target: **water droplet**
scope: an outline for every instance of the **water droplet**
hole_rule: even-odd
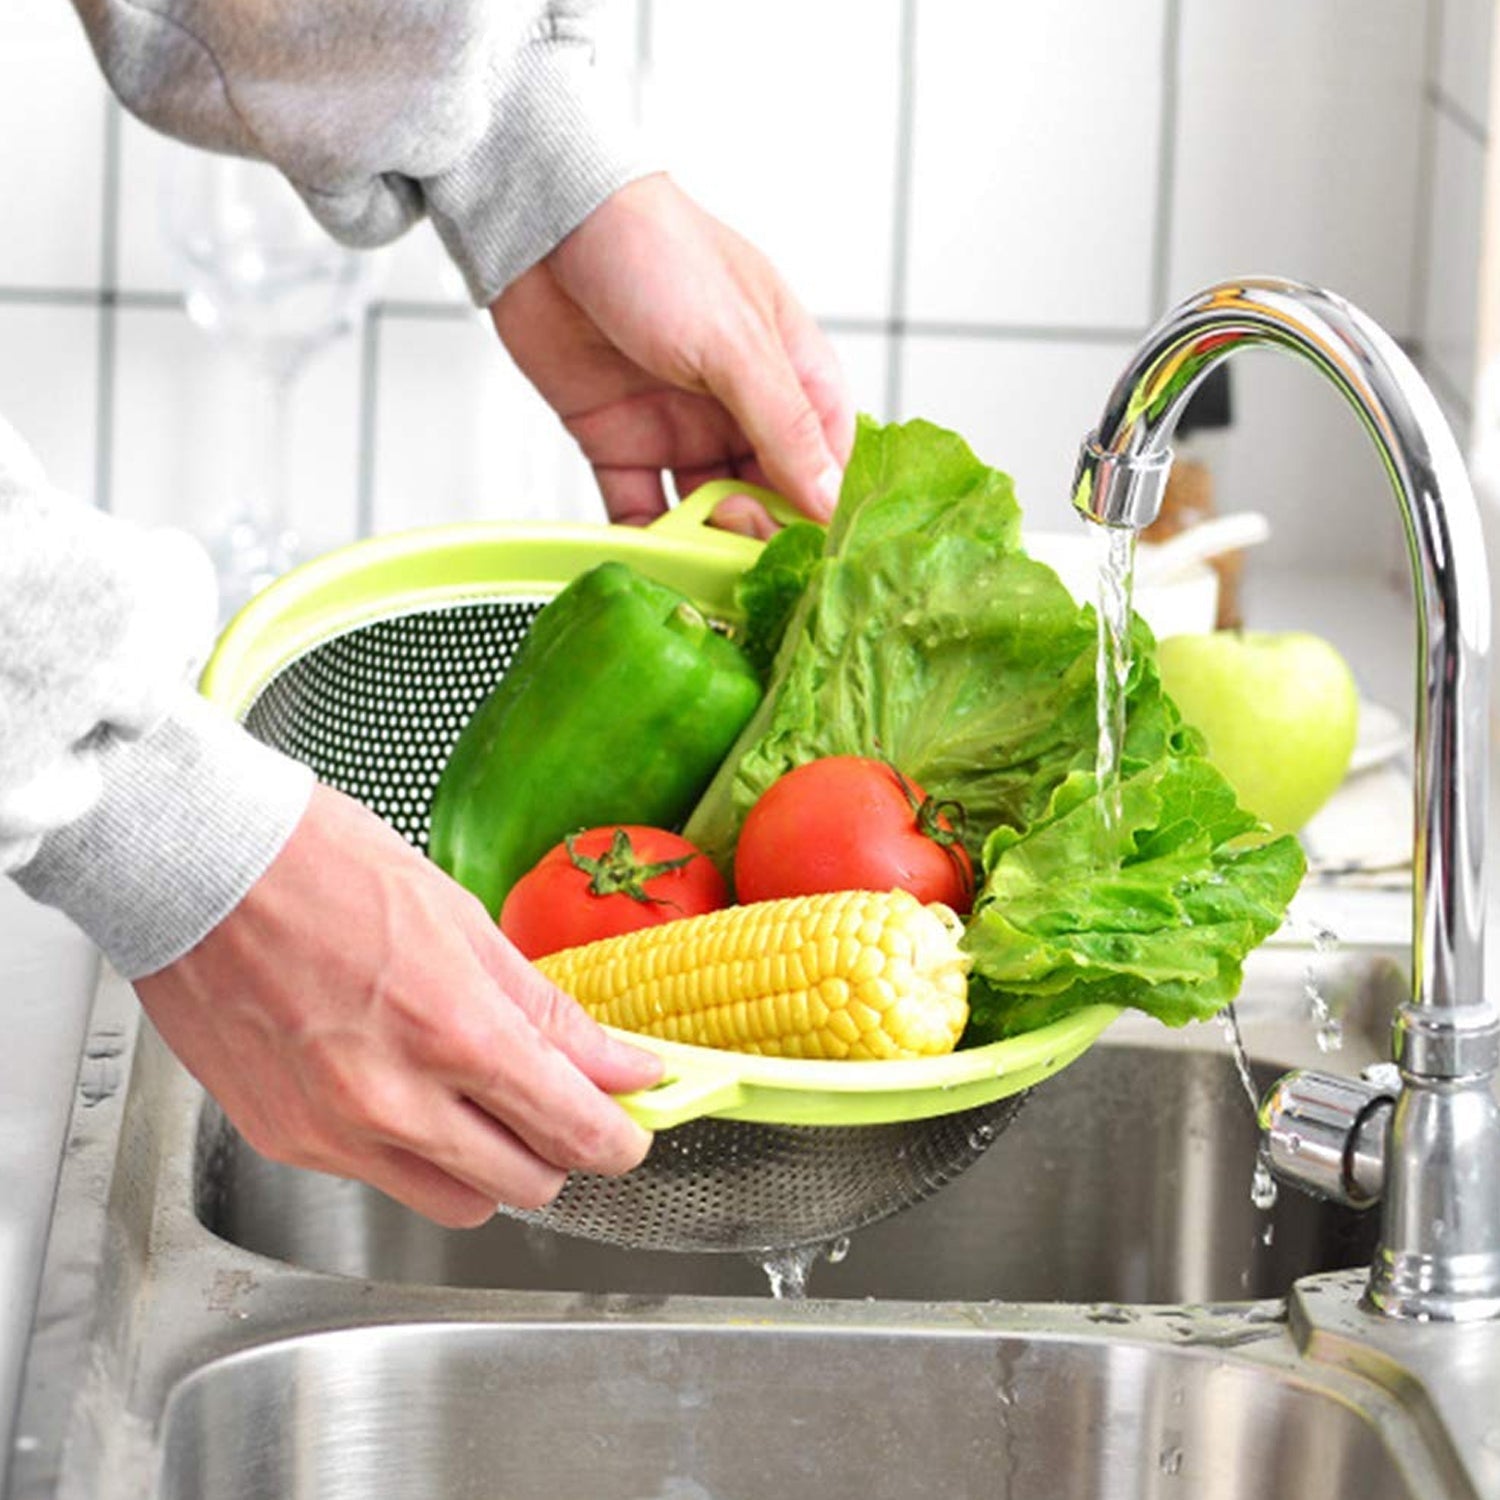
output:
[[[1183,1454],[1181,1448],[1175,1445],[1171,1445],[1161,1451],[1158,1457],[1158,1465],[1162,1474],[1169,1477],[1175,1476],[1181,1471],[1183,1460]]]
[[[1251,1201],[1257,1209],[1268,1211],[1275,1206],[1278,1194],[1278,1186],[1272,1173],[1266,1153],[1262,1150],[1258,1155],[1252,1178],[1250,1193]]]
[[[808,1278],[812,1267],[820,1254],[821,1246],[798,1246],[761,1257],[760,1264],[768,1279],[770,1294],[774,1299],[792,1301],[805,1299]]]
[[[804,1245],[776,1251],[768,1251],[752,1256],[767,1276],[770,1293],[777,1300],[803,1300],[807,1295],[807,1287],[812,1269],[821,1258],[834,1265],[845,1259],[850,1251],[850,1237],[843,1236],[830,1241]]]
[[[1274,1237],[1274,1222],[1268,1221],[1265,1225],[1260,1238],[1262,1245],[1269,1247],[1272,1245]]]
[[[1259,1092],[1255,1084],[1233,1002],[1220,1011],[1220,1022],[1230,1046],[1240,1081],[1251,1108],[1252,1115],[1258,1118],[1259,1108]]]

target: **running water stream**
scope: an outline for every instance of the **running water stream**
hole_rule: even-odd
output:
[[[1232,1053],[1239,1078],[1254,1117],[1258,1120],[1260,1099],[1253,1076],[1234,1004],[1230,1002],[1220,1014],[1220,1020]],[[1258,1145],[1250,1190],[1251,1201],[1259,1210],[1268,1211],[1275,1206],[1278,1195],[1278,1185],[1272,1173],[1268,1148],[1262,1140]]]
[[[1097,747],[1095,768],[1103,853],[1109,851],[1122,816],[1122,754],[1127,728],[1127,689],[1132,657],[1130,631],[1136,538],[1134,529],[1101,527],[1095,539],[1097,583],[1096,608],[1098,631],[1096,666]],[[1337,941],[1332,933],[1317,927],[1312,934],[1314,957],[1304,972],[1304,993],[1317,1033],[1318,1047],[1327,1053],[1342,1046],[1342,1025],[1330,1011],[1318,985],[1317,957],[1328,952]],[[1237,1072],[1253,1113],[1258,1117],[1259,1098],[1233,1004],[1220,1013],[1224,1034],[1232,1050]],[[1258,1151],[1250,1192],[1253,1203],[1264,1211],[1273,1208],[1277,1197],[1277,1186],[1264,1145]]]
[[[1098,645],[1096,659],[1096,702],[1098,733],[1095,769],[1103,843],[1107,849],[1122,816],[1121,761],[1127,726],[1127,687],[1131,664],[1130,630],[1136,535],[1133,529],[1100,527],[1096,539]]]
[[[848,1255],[850,1243],[847,1235],[832,1241],[793,1247],[785,1250],[765,1252],[754,1258],[767,1276],[771,1295],[776,1300],[804,1300],[807,1295],[807,1283],[813,1267],[820,1259],[836,1265]]]

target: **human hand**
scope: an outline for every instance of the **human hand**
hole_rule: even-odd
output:
[[[642,525],[667,509],[662,472],[671,471],[679,495],[711,479],[737,478],[775,488],[817,520],[830,517],[853,438],[853,409],[831,345],[762,254],[700,208],[663,175],[632,181],[598,208],[543,261],[512,283],[490,307],[495,327],[511,356],[564,422],[593,466],[611,520]],[[720,521],[766,534],[770,525],[758,507],[721,507]]]
[[[320,785],[288,844],[239,906],[188,954],[134,986],[163,1039],[216,1099],[253,1148],[277,1161],[365,1181],[446,1227],[472,1227],[490,1218],[500,1202],[527,1209],[551,1201],[570,1169],[616,1174],[639,1164],[651,1140],[607,1094],[649,1086],[660,1074],[656,1058],[612,1038],[529,965],[499,932],[482,905],[357,802]]]

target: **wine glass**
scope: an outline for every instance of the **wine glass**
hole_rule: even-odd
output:
[[[271,166],[238,158],[183,151],[169,158],[163,181],[163,223],[185,292],[185,309],[194,323],[222,340],[250,376],[247,455],[230,521],[207,541],[219,575],[222,613],[226,619],[263,587],[300,560],[298,539],[288,511],[288,450],[290,405],[296,381],[316,353],[355,327],[374,289],[377,257],[340,246],[318,224],[287,181]]]

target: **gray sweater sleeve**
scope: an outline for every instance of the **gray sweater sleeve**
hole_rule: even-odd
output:
[[[330,233],[353,246],[375,246],[391,240],[427,213],[479,303],[485,303],[545,254],[614,191],[647,169],[630,144],[633,133],[618,97],[596,77],[590,19],[593,0],[296,0],[73,0],[110,82],[125,105],[149,124],[197,145],[265,159],[283,171]]]
[[[65,910],[128,979],[155,971],[191,948],[235,906],[284,844],[307,804],[313,780],[309,770],[263,746],[193,692],[190,682],[213,638],[215,589],[209,561],[182,533],[136,529],[49,488],[35,461],[10,429],[0,421],[0,864],[35,898]]]

